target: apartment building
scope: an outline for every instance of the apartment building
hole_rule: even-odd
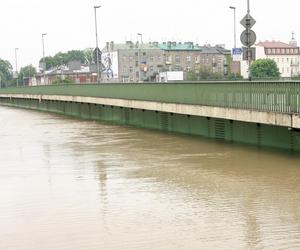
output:
[[[296,41],[293,36],[289,43],[285,43],[280,41],[268,41],[260,42],[255,45],[256,51],[256,59],[271,59],[275,61],[281,74],[281,77],[289,77],[298,76],[300,72],[299,64],[300,58],[300,51]],[[247,77],[248,73],[247,72],[247,67],[246,62],[242,62],[243,66],[241,70],[244,77]]]
[[[229,69],[230,51],[225,49],[224,46],[215,46],[213,47],[209,45],[201,46],[192,42],[179,43],[175,42],[162,42],[164,43],[153,42],[144,44],[128,41],[124,44],[116,44],[113,42],[107,43],[105,48],[102,51],[102,59],[104,66],[104,74],[102,74],[103,81],[137,82],[150,81],[156,81],[160,72],[171,71],[181,71],[185,72],[194,71],[199,71],[202,67],[214,73],[227,74]],[[115,72],[107,74],[105,72],[110,72]]]

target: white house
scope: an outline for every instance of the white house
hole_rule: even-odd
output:
[[[300,71],[299,65],[300,57],[300,51],[296,41],[293,37],[289,44],[278,41],[270,41],[260,42],[255,45],[256,51],[256,59],[267,59],[265,58],[271,59],[275,61],[278,67],[282,77],[288,77],[295,76],[299,75]],[[241,65],[241,73],[244,77],[248,77],[247,66],[247,62],[243,61]]]

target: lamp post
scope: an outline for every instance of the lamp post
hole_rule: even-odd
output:
[[[236,7],[232,6],[228,7],[233,10],[234,14],[234,50],[236,47]]]
[[[19,86],[18,75],[18,69],[17,56],[17,52],[18,48],[15,48],[15,57],[16,71],[16,78],[17,88]]]
[[[43,56],[43,73],[44,85],[45,83],[45,72],[46,68],[45,57],[45,51],[44,40],[44,36],[48,35],[46,34],[48,33],[43,33],[42,36],[42,42]]]
[[[141,71],[141,46],[143,42],[142,37],[143,35],[141,33],[137,33],[137,36],[140,37],[139,51],[138,55],[139,54],[138,58],[139,56],[139,82],[143,81],[142,80],[141,75],[142,72]]]
[[[96,43],[96,59],[97,75],[97,83],[100,83],[101,79],[101,75],[99,65],[99,53],[98,40],[98,36],[97,19],[97,9],[101,7],[99,4],[98,6],[94,6],[94,11],[95,23],[95,27]]]

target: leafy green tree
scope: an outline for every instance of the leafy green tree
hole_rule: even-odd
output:
[[[21,81],[24,77],[25,78],[33,77],[37,72],[35,67],[31,65],[27,65],[27,66],[21,68],[19,74],[19,78]]]
[[[213,72],[211,68],[203,66],[193,71],[188,72],[187,77],[187,78],[189,81],[204,80],[219,80],[224,79],[224,75],[220,73],[214,72]]]
[[[90,56],[91,58],[90,51],[88,50],[72,50],[64,53],[62,52],[56,53],[53,57],[49,56],[50,57],[45,57],[45,61],[46,67],[47,70],[51,68],[57,67],[63,65],[65,65],[72,61],[80,61],[81,63],[85,63],[89,62]],[[40,61],[41,64],[43,62],[43,58],[41,58]]]
[[[252,77],[255,78],[276,78],[280,77],[280,73],[276,63],[274,60],[270,59],[258,59],[252,63],[250,68]]]
[[[66,84],[75,84],[75,82],[72,78],[68,77],[67,77],[63,79],[59,79],[59,78],[53,81],[52,83],[53,85]]]
[[[1,84],[11,85],[10,84],[11,82],[13,77],[12,73],[13,69],[11,64],[6,60],[0,59],[0,72]]]

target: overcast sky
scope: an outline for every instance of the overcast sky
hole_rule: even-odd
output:
[[[229,5],[236,6],[237,26],[237,44],[240,45],[239,36],[243,29],[239,22],[246,15],[247,0],[151,0],[145,1],[135,0],[22,0],[0,0],[0,30],[1,34],[0,47],[0,58],[7,60],[15,67],[15,47],[19,48],[18,53],[18,67],[32,64],[37,67],[38,61],[42,56],[42,33],[47,33],[45,40],[45,55],[53,55],[59,51],[63,52],[74,49],[83,49],[95,46],[94,5],[103,6],[97,11],[98,19],[99,42],[102,48],[107,41],[123,42],[127,40],[137,41],[137,33],[142,33],[144,42],[153,41],[192,41],[202,45],[208,43],[213,44],[225,44],[228,49],[233,48],[233,10],[229,9]],[[257,22],[253,29],[257,34],[258,40],[280,40],[287,43],[290,39],[293,31],[296,39],[300,39],[300,18],[299,12],[300,0],[250,0],[251,15],[255,18]]]

